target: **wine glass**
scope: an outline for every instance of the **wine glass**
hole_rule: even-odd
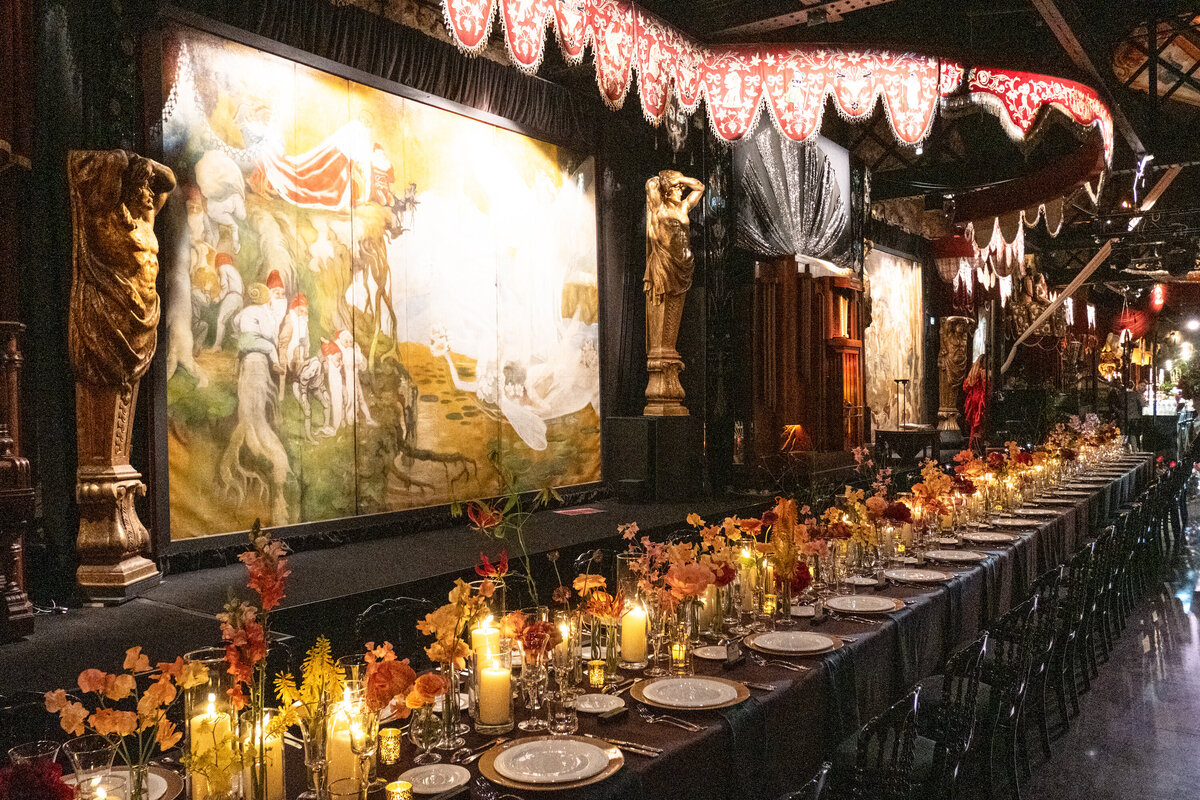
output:
[[[519,643],[522,656],[522,666],[520,684],[524,694],[526,707],[531,716],[517,724],[522,731],[533,732],[544,731],[547,727],[547,721],[540,716],[548,679],[545,648],[540,641],[527,644],[524,640]]]
[[[361,783],[361,800],[366,800],[371,785],[370,770],[370,759],[374,755],[377,745],[379,725],[379,714],[365,703],[359,703],[350,708],[350,742],[352,752],[358,757]]]
[[[410,738],[420,751],[413,761],[417,765],[426,765],[440,762],[442,757],[439,753],[432,751],[441,736],[441,721],[436,715],[431,706],[424,706],[413,711],[410,726]]]
[[[657,596],[653,596],[648,600],[649,610],[649,632],[652,648],[652,665],[647,667],[643,673],[645,677],[662,677],[669,674],[669,669],[663,666],[664,659],[662,649],[668,635],[669,615],[664,602]]]

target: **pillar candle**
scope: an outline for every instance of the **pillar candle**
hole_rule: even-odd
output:
[[[263,755],[266,764],[267,800],[284,800],[283,751],[282,732],[273,734],[267,733]],[[243,792],[248,795],[253,785],[250,766],[243,768]],[[269,725],[269,719],[265,714],[262,721],[255,726],[255,738],[263,736],[263,729]],[[253,759],[258,757],[258,745],[248,737],[243,742],[245,747],[251,750]]]
[[[480,656],[481,661],[485,661],[498,652],[500,633],[499,629],[491,626],[491,617],[487,617],[480,626],[473,630],[471,634],[472,640],[472,650]]]
[[[480,671],[479,722],[484,725],[501,725],[509,722],[511,715],[511,701],[512,693],[510,668],[501,666],[494,658],[487,667]]]
[[[647,643],[646,638],[646,612],[644,607],[640,605],[634,605],[622,619],[621,639],[622,659],[628,663],[638,663],[646,660]]]
[[[711,627],[714,618],[718,611],[718,596],[716,584],[710,584],[706,587],[704,595],[700,600],[701,604],[699,611],[699,622],[702,629],[707,629]]]
[[[339,711],[334,714],[327,740],[327,781],[331,785],[340,778],[360,779],[358,759],[352,750],[349,714],[344,711]]]
[[[204,713],[193,716],[189,721],[189,748],[193,758],[204,755],[217,747],[221,748],[220,753],[229,750],[230,760],[227,765],[232,765],[232,751],[226,741],[231,732],[230,718],[228,714],[216,712],[216,694],[211,692],[208,696],[207,707]],[[205,800],[209,794],[207,781],[202,775],[192,773],[191,800]]]

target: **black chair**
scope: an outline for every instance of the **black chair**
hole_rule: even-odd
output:
[[[1060,701],[1064,695],[1071,700],[1072,716],[1079,714],[1079,690],[1076,677],[1078,668],[1081,662],[1085,688],[1090,688],[1090,679],[1081,641],[1086,612],[1089,572],[1095,543],[1088,543],[1072,556],[1065,578],[1065,591],[1061,591],[1057,609],[1059,618],[1057,640],[1054,655],[1054,669],[1061,688]]]
[[[833,774],[836,795],[861,800],[911,800],[924,795],[923,788],[932,778],[934,754],[934,741],[919,735],[917,720],[918,701],[921,689],[916,687],[897,703],[864,725],[860,731],[839,746]]]
[[[429,665],[429,660],[424,652],[424,641],[417,632],[416,623],[437,607],[431,600],[401,596],[380,601],[371,605],[356,617],[354,625],[354,637],[361,649],[369,642],[380,644],[385,641],[391,642],[398,659],[408,658],[414,667],[419,670]]]
[[[58,715],[46,711],[44,696],[40,693],[29,691],[16,691],[0,696],[0,764],[7,762],[7,751],[18,744],[40,740],[63,741],[68,735],[61,728]],[[71,697],[74,701],[79,698]]]
[[[831,762],[825,762],[814,776],[799,789],[783,796],[778,800],[820,800],[824,796],[826,785],[832,766]]]
[[[1039,600],[1035,595],[1009,611],[990,628],[982,675],[983,683],[988,687],[986,692],[981,692],[986,709],[981,730],[987,739],[984,751],[984,772],[989,787],[995,788],[992,765],[996,745],[1000,743],[1014,798],[1020,798],[1021,765],[1028,778],[1030,774],[1024,731],[1024,712],[1037,637]]]
[[[988,636],[986,632],[975,641],[951,655],[943,674],[932,676],[922,681],[918,715],[918,725],[921,735],[934,741],[934,762],[931,783],[928,787],[931,796],[937,798],[954,798],[959,796],[959,781],[963,771],[965,757],[971,746],[977,722],[982,680],[983,660]]]
[[[1038,576],[1030,594],[1037,599],[1038,611],[1030,677],[1030,696],[1036,698],[1034,709],[1043,752],[1046,758],[1051,757],[1049,726],[1049,688],[1054,685],[1064,729],[1068,726],[1068,711],[1065,698],[1061,692],[1061,685],[1053,673],[1053,660],[1059,631],[1057,605],[1064,567],[1055,567]]]

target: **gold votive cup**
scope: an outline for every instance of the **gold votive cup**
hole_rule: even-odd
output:
[[[411,783],[406,781],[395,781],[387,784],[385,788],[386,794],[386,800],[413,800],[413,788]]]
[[[588,673],[589,685],[593,688],[602,688],[605,684],[606,673],[604,660],[596,659],[588,661]]]
[[[379,757],[382,764],[387,765],[394,765],[400,759],[403,737],[401,728],[380,728],[379,733]]]
[[[777,607],[777,595],[773,594],[765,594],[762,603],[762,611],[764,616],[771,617],[776,613]]]

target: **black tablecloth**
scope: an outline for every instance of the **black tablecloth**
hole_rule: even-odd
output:
[[[692,713],[689,718],[708,726],[702,733],[691,733],[665,725],[650,725],[631,712],[608,725],[581,714],[580,732],[654,745],[665,749],[663,756],[653,759],[626,754],[626,768],[605,782],[569,793],[570,797],[623,800],[772,798],[799,786],[829,758],[840,741],[893,702],[919,680],[940,670],[948,654],[976,637],[980,631],[1025,595],[1036,575],[1067,558],[1098,531],[1100,524],[1150,482],[1154,465],[1149,457],[1135,466],[1126,465],[1119,476],[1087,481],[1102,484],[1068,505],[1044,507],[1045,516],[1030,517],[1028,529],[1000,528],[1021,537],[1011,545],[969,546],[989,555],[984,562],[964,567],[936,566],[955,575],[950,581],[925,587],[890,586],[881,593],[909,602],[875,626],[834,619],[817,628],[821,632],[853,637],[842,649],[822,656],[794,660],[812,668],[804,674],[749,663],[726,671],[718,664],[696,660],[697,674],[719,674],[733,679],[774,684],[774,691],[753,691],[750,700],[724,711]],[[401,764],[379,767],[380,776],[391,781],[408,767],[414,750],[407,742]],[[569,794],[528,791],[515,794],[544,799]],[[798,621],[797,630],[811,629],[808,621]],[[472,734],[467,743],[477,744],[485,740]]]

